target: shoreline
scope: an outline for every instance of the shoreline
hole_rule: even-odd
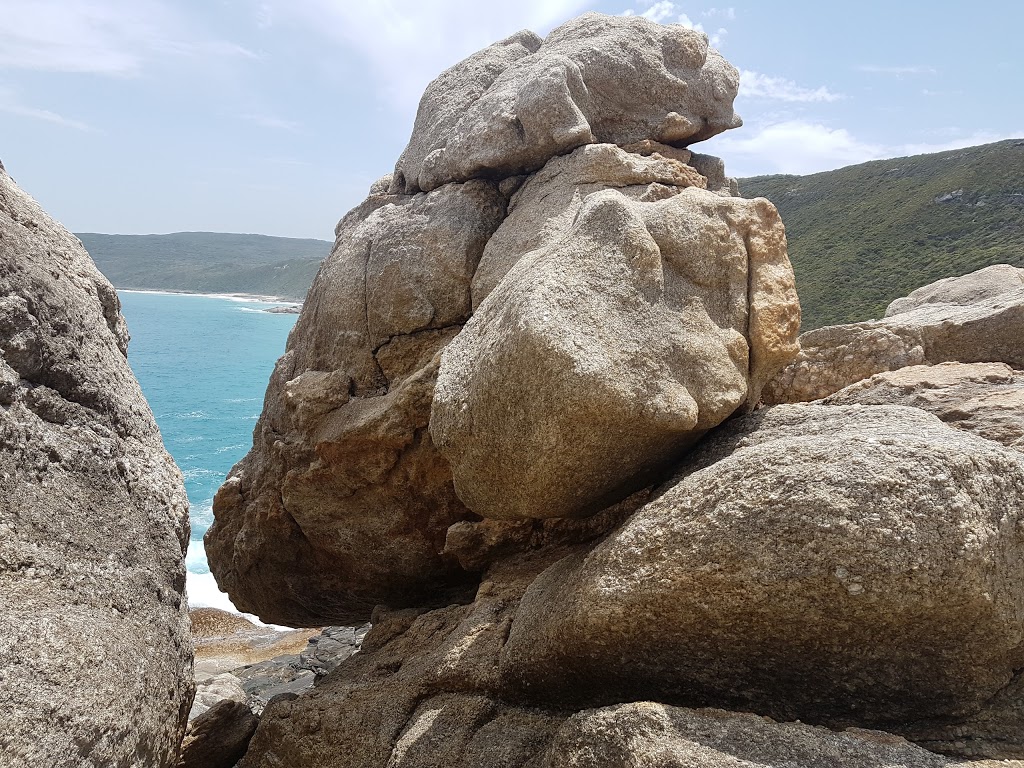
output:
[[[304,301],[297,299],[261,294],[237,293],[211,293],[166,289],[151,289],[121,288],[115,286],[115,291],[119,293],[153,294],[164,295],[193,296],[197,297],[227,299],[233,301],[294,305],[301,307]]]

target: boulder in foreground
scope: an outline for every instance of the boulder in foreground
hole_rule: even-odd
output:
[[[1024,462],[1018,452],[944,425],[934,417],[914,408],[810,405],[769,408],[732,421],[703,442],[682,467],[680,477],[589,553],[561,560],[531,584],[518,607],[501,663],[503,673],[533,700],[562,700],[571,704],[653,698],[670,703],[711,705],[758,712],[783,720],[884,727],[931,718],[963,719],[979,711],[1024,665],[1024,529]]]
[[[185,595],[184,555],[189,530],[187,501],[180,473],[163,447],[160,434],[126,359],[128,335],[114,288],[99,273],[79,241],[53,220],[0,169],[0,593],[0,754],[4,765],[154,767],[173,765],[193,696],[192,651]]]

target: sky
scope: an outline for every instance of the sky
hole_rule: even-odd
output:
[[[637,14],[698,29],[742,72],[736,107],[745,125],[694,147],[722,157],[731,176],[815,172],[871,160],[1024,137],[1022,86],[1024,3],[1014,0],[831,3],[812,0],[673,2],[666,0],[518,0],[512,3],[448,0],[0,0],[0,159],[13,178],[71,231],[137,234],[204,230],[332,239],[336,220],[363,199],[372,181],[391,171],[410,134],[419,96],[430,79],[468,54],[523,27],[543,34],[579,13]]]

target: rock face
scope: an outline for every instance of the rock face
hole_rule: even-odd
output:
[[[438,606],[471,599],[481,575],[464,559],[444,554],[450,530],[484,517],[530,519],[593,513],[641,488],[698,435],[755,400],[762,385],[795,354],[799,311],[781,223],[770,203],[732,198],[722,164],[682,146],[740,124],[732,109],[737,73],[691,29],[634,18],[587,14],[556,29],[544,41],[525,31],[494,45],[443,73],[426,92],[409,145],[391,175],[374,184],[366,201],[341,219],[334,250],[320,270],[269,386],[253,449],[218,492],[206,545],[212,571],[238,607],[268,621],[299,626],[361,623],[379,603],[393,608]],[[512,446],[501,443],[529,418],[526,405],[556,419]],[[588,256],[570,238],[596,242],[610,232],[615,239]],[[488,489],[489,465],[506,466]],[[575,491],[558,485],[567,475],[581,481]],[[580,333],[580,323],[601,333]]]
[[[575,704],[622,701],[656,695],[661,701],[710,704],[753,711],[788,720],[886,726],[919,719],[968,717],[1007,684],[1024,659],[1024,577],[1019,567],[1024,548],[1019,522],[1024,506],[1024,463],[1017,452],[951,428],[915,408],[790,406],[763,410],[721,428],[683,464],[680,477],[585,556],[565,558],[532,583],[519,605],[501,661],[502,671],[528,695]]]
[[[269,386],[253,449],[218,493],[214,505],[216,520],[205,540],[213,574],[238,607],[274,623],[307,626],[362,622],[377,603],[405,604],[444,599],[467,582],[466,574],[439,557],[448,526],[470,514],[452,488],[449,469],[432,444],[427,429],[438,360],[435,355],[458,331],[471,312],[469,284],[485,244],[504,216],[504,201],[493,184],[474,180],[412,197],[375,194],[341,221],[334,250],[321,268]]]
[[[679,146],[706,139],[742,123],[731,106],[739,87],[738,71],[708,46],[707,37],[676,25],[658,26],[641,17],[622,18],[589,13],[559,26],[544,40],[524,31],[496,44],[447,70],[425,90],[409,145],[399,160],[389,191],[407,193],[431,190],[450,182],[485,176],[507,177],[539,169],[550,158],[589,143],[629,144],[648,139]]]
[[[443,354],[431,415],[431,436],[452,467],[457,495],[478,515],[499,518],[547,518],[592,513],[645,484],[705,432],[748,402],[757,403],[761,383],[794,354],[798,315],[781,222],[770,203],[723,197],[693,187],[659,202],[633,202],[614,189],[591,194],[577,211],[574,225],[560,237],[533,250],[511,268]]]
[[[996,265],[962,277],[943,280],[916,290],[908,297],[893,301],[884,319],[817,329],[800,336],[801,353],[764,388],[764,403],[801,402],[820,399],[856,382],[882,372],[920,364],[932,365],[944,362],[1002,362],[1018,369],[1024,368],[1024,293],[1023,270],[1005,265]]]
[[[0,171],[0,596],[0,751],[5,763],[47,766],[173,766],[193,695],[191,642],[185,597],[184,551],[188,540],[187,502],[180,474],[163,448],[157,426],[126,361],[128,335],[115,291],[96,269],[82,245]]]

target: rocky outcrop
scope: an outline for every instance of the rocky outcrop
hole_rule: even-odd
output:
[[[1021,279],[1022,270],[1004,265],[996,265],[962,277],[942,280],[914,291],[911,296],[894,301],[882,320],[821,328],[802,335],[799,340],[801,351],[763,390],[764,403],[804,402],[826,397],[849,385],[878,373],[915,365],[948,362],[1003,362],[1019,370],[1024,367],[1024,283]]]
[[[933,414],[949,425],[1024,452],[1024,372],[1014,370],[1002,363],[943,363],[933,366],[913,366],[875,375],[841,390],[820,402],[830,405],[901,405],[919,408]]]
[[[163,447],[157,427],[126,360],[128,335],[115,291],[97,270],[79,241],[51,218],[0,169],[0,596],[0,754],[5,764],[60,766],[170,766],[175,762],[193,695],[191,643],[185,596],[184,552],[188,539],[187,502],[180,474]]]
[[[731,106],[739,87],[738,71],[708,46],[707,36],[679,27],[652,24],[642,17],[611,17],[589,12],[556,28],[544,40],[523,31],[453,66],[429,85],[422,99],[410,143],[399,160],[389,191],[404,193],[428,191],[450,182],[479,177],[507,177],[539,169],[550,158],[589,143],[627,144],[652,139],[666,144],[683,145],[706,139],[742,123]]]
[[[345,764],[357,768],[559,768],[606,765],[948,765],[952,761],[910,745],[892,732],[957,755],[1024,756],[1019,684],[1024,658],[1024,458],[1007,436],[1013,424],[979,403],[958,430],[916,406],[903,377],[865,385],[887,404],[757,406],[761,392],[827,393],[888,368],[953,359],[968,349],[1009,359],[1020,351],[1015,293],[942,290],[884,321],[836,329],[804,343],[801,373],[774,378],[795,355],[799,309],[778,214],[768,201],[737,199],[721,164],[684,146],[731,123],[732,71],[683,27],[588,14],[541,39],[522,32],[449,69],[428,90],[409,146],[392,176],[376,182],[365,202],[345,218],[270,385],[252,450],[218,494],[208,545],[212,569],[240,605],[274,621],[314,622],[373,616],[360,650],[312,683],[267,663],[237,673],[272,692],[241,768]],[[1012,404],[1014,373],[1005,368],[953,373],[929,409],[953,421],[943,399],[987,382]],[[881,727],[891,733],[822,728]]]
[[[257,663],[281,656],[301,653],[311,639],[317,637],[318,631],[314,629],[289,630],[255,624],[242,616],[207,607],[190,610],[195,650],[195,672],[197,680],[227,672],[245,665]]]
[[[450,529],[488,516],[526,519],[592,513],[641,487],[700,433],[756,400],[761,385],[794,354],[799,312],[780,219],[770,203],[731,198],[722,165],[704,156],[698,170],[686,145],[739,123],[732,109],[737,73],[696,32],[643,19],[587,14],[556,29],[544,41],[525,31],[496,44],[443,73],[426,92],[409,145],[392,175],[374,184],[366,201],[344,217],[269,386],[252,450],[218,492],[206,545],[212,571],[238,607],[274,623],[302,626],[362,623],[377,604],[421,608],[471,600],[480,573],[444,552]],[[544,388],[544,413],[568,419],[493,452],[524,418],[516,408],[516,382],[526,382],[518,398],[531,401]],[[590,261],[563,239],[578,216],[577,234],[592,241],[629,219],[631,227]],[[559,335],[579,323],[608,327],[606,335],[575,351]],[[507,418],[487,404],[490,375],[507,376],[502,403],[514,409]],[[593,353],[605,358],[542,383],[528,380]],[[554,306],[548,319],[528,307],[532,290],[538,301],[580,301],[578,308]],[[607,416],[597,427],[567,418],[577,405]],[[505,363],[477,372],[475,361],[492,349]],[[471,390],[476,428],[468,425],[462,378]],[[588,480],[576,493],[557,486],[568,475]],[[508,466],[486,489],[487,461]],[[493,319],[504,312],[521,314],[523,329]],[[557,453],[579,437],[578,450],[556,466]],[[520,493],[522,482],[541,480],[531,496]],[[647,409],[626,402],[637,395],[650,399]],[[558,269],[570,269],[575,277],[562,286]],[[549,461],[552,470],[542,479],[537,469]]]

